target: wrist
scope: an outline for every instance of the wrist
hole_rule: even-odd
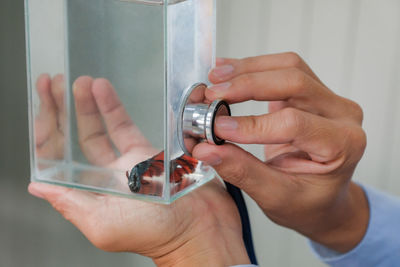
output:
[[[250,262],[239,231],[239,233],[225,229],[215,228],[211,228],[211,229],[201,232],[193,236],[181,245],[169,253],[157,258],[153,258],[154,263],[158,266],[172,266],[176,267],[185,266],[229,266],[243,264],[249,264]]]
[[[362,188],[354,183],[350,183],[344,197],[332,209],[329,214],[325,216],[326,222],[322,222],[322,225],[327,225],[327,228],[309,237],[314,241],[331,249],[341,253],[345,253],[356,247],[361,242],[367,230],[369,221],[369,207],[367,198]]]

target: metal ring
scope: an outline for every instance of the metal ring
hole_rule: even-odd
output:
[[[187,155],[191,155],[191,154],[187,149],[184,142],[183,120],[183,117],[186,105],[189,104],[188,102],[192,93],[195,89],[199,89],[204,88],[204,91],[207,87],[207,85],[203,83],[196,83],[187,89],[184,93],[181,102],[180,109],[178,117],[177,129],[178,139],[180,146],[183,152]]]
[[[225,142],[225,140],[221,139],[215,135],[215,131],[214,130],[216,117],[218,116],[218,112],[223,105],[226,109],[228,114],[225,115],[231,116],[231,111],[228,104],[225,101],[221,100],[215,100],[210,106],[208,111],[207,113],[205,127],[205,135],[208,142],[209,143],[216,145],[223,145]]]
[[[205,92],[207,85],[202,83],[198,83],[189,88],[185,93],[182,99],[179,113],[177,130],[178,140],[183,152],[188,155],[191,155],[191,150],[195,144],[199,143],[205,140],[210,144],[219,145],[224,144],[225,140],[217,137],[214,131],[216,117],[223,115],[227,116],[231,116],[231,111],[228,103],[222,100],[215,100],[210,105],[205,103]]]

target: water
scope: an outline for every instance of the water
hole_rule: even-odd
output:
[[[187,88],[198,82],[207,82],[207,74],[214,60],[214,2],[210,0],[171,1],[168,6],[160,5],[160,1],[64,0],[27,0],[27,18],[28,66],[30,85],[31,168],[34,180],[92,191],[167,203],[196,188],[214,177],[214,171],[200,162],[193,174],[185,174],[184,179],[190,185],[186,188],[170,182],[168,177],[174,173],[171,162],[183,154],[177,140],[177,121],[181,98]],[[139,163],[148,159],[165,150],[164,167],[166,172],[151,178],[151,183],[144,185],[138,193],[132,193],[127,185],[126,171],[130,170]]]

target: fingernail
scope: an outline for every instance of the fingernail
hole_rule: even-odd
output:
[[[212,75],[216,77],[217,78],[222,79],[227,77],[233,73],[234,69],[235,68],[231,65],[222,65],[224,66],[217,67],[212,70]]]
[[[230,82],[226,82],[228,83],[223,83],[210,86],[208,89],[214,92],[224,92],[228,90],[232,85]]]
[[[224,130],[235,130],[238,128],[238,124],[236,120],[231,117],[227,116],[221,116],[216,119],[216,125],[219,129]]]
[[[41,199],[44,199],[45,198],[43,194],[36,188],[34,186],[30,186],[28,189],[29,193],[32,195]]]
[[[215,166],[221,164],[222,162],[222,160],[218,155],[214,154],[210,154],[201,159],[201,161],[202,161],[206,163],[211,166]]]

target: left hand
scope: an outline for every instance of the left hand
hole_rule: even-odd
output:
[[[108,251],[124,251],[138,253],[151,258],[160,266],[224,266],[249,263],[248,257],[242,241],[240,220],[236,206],[219,181],[213,181],[169,205],[161,205],[107,195],[98,194],[38,183],[31,183],[28,190],[31,194],[49,201],[54,208],[70,221],[98,248]],[[111,84],[106,79],[94,79],[90,77],[80,77],[74,84],[74,95],[79,138],[82,151],[92,164],[114,168],[126,168],[141,159],[154,155],[155,151],[129,117]],[[62,155],[63,151],[48,151],[57,148],[53,144],[63,143],[62,136],[57,129],[57,117],[58,111],[53,86],[59,84],[61,77],[57,76],[55,82],[47,75],[41,75],[38,82],[38,89],[43,109],[40,117],[43,129],[50,129],[42,132],[40,156],[47,157],[58,154]],[[118,149],[121,156],[115,153],[112,144]],[[46,120],[45,115],[54,119]],[[54,124],[45,126],[44,122]]]

